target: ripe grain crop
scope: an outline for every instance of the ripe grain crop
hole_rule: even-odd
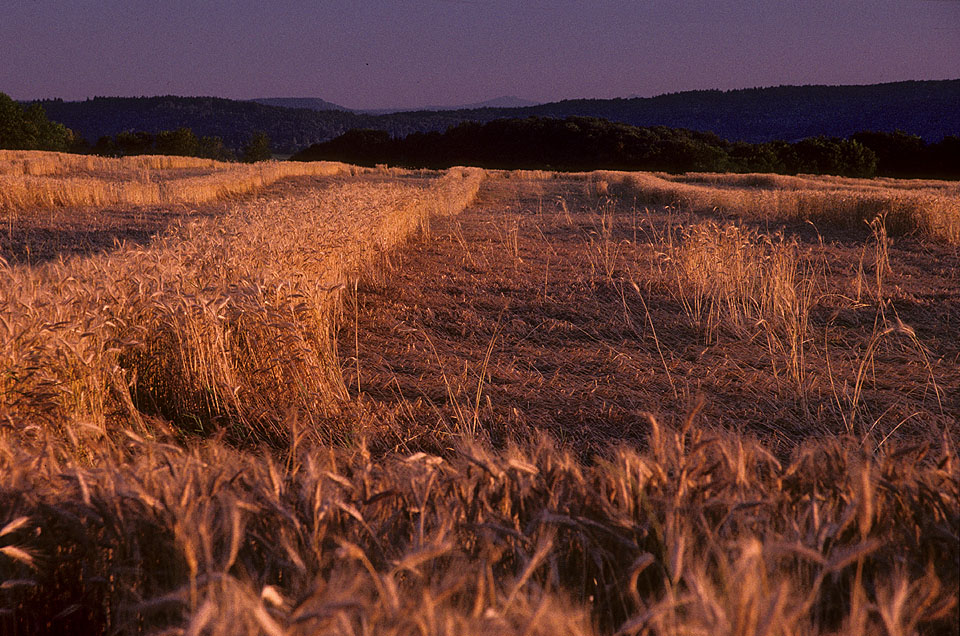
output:
[[[96,156],[40,151],[0,150],[0,175],[30,175],[34,176],[51,175],[90,174],[113,174],[122,179],[139,170],[204,170],[211,171],[225,168],[228,164],[210,159],[160,155],[144,155],[124,157],[119,159]]]
[[[336,179],[295,182],[173,226],[147,244],[35,265],[4,265],[0,271],[0,634],[81,634],[494,636],[739,634],[745,636],[958,634],[960,524],[957,401],[941,387],[957,374],[950,321],[960,298],[948,268],[952,249],[919,236],[890,240],[883,215],[864,234],[824,227],[824,236],[760,224],[752,207],[718,217],[708,208],[651,205],[636,182],[734,192],[748,187],[678,183],[652,175],[401,171],[389,168]],[[780,364],[800,363],[782,389]],[[208,170],[186,162],[162,170]]]
[[[478,171],[452,170],[439,179],[383,184],[345,183],[305,196],[241,204],[225,216],[188,223],[144,248],[129,247],[106,255],[37,267],[6,267],[0,287],[1,417],[28,431],[32,425],[52,425],[73,439],[79,431],[102,436],[117,420],[144,430],[143,414],[161,416],[192,432],[203,432],[229,419],[235,436],[256,439],[276,434],[272,427],[289,408],[317,414],[331,408],[343,391],[329,340],[342,289],[352,276],[377,265],[376,256],[407,239],[433,214],[455,212],[470,200],[482,175]]]
[[[780,235],[771,236],[734,225],[721,226],[711,221],[679,228],[675,241],[672,232],[666,233],[662,263],[686,315],[701,332],[706,343],[716,342],[719,330],[727,330],[734,338],[751,339],[762,333],[776,369],[777,361],[783,360],[789,378],[798,388],[804,385],[806,350],[810,337],[809,326],[811,310],[825,284],[813,264],[801,262],[799,244]]]
[[[251,192],[284,178],[299,176],[315,176],[348,173],[356,168],[332,162],[229,164],[211,160],[180,157],[139,156],[116,159],[25,151],[0,151],[0,221],[33,212],[58,208],[197,204]]]
[[[714,210],[751,219],[773,222],[812,222],[818,226],[861,227],[879,215],[885,216],[888,230],[894,236],[914,234],[953,245],[960,245],[960,189],[953,183],[928,181],[893,183],[889,180],[855,180],[832,177],[795,177],[772,175],[707,175],[697,174],[681,177],[648,173],[599,173],[595,176],[617,184],[623,194],[648,203],[678,206],[699,211]]]
[[[902,393],[920,390],[928,406],[901,413],[893,430],[924,411],[935,420],[956,423],[956,414],[943,406],[953,384],[960,380],[954,363],[941,356],[939,373],[932,371],[929,348],[916,336],[931,311],[941,314],[948,325],[960,318],[952,304],[928,306],[890,284],[894,274],[888,250],[893,243],[890,220],[886,209],[862,224],[862,231],[851,233],[844,197],[823,191],[822,210],[818,216],[825,235],[815,233],[800,241],[795,219],[766,214],[763,210],[741,205],[707,209],[695,203],[667,205],[676,213],[664,228],[646,227],[642,232],[652,239],[661,286],[671,294],[706,344],[764,341],[767,359],[775,376],[788,380],[810,425],[823,426],[822,417],[812,415],[811,407],[824,414],[823,395],[833,395],[831,408],[847,433],[872,434],[889,411],[861,412],[861,389],[868,374],[877,383],[874,354],[879,347],[900,361],[897,373],[911,366],[913,379],[902,384]],[[855,341],[831,346],[833,322],[838,316],[859,311],[871,313],[872,328]],[[829,255],[835,248],[838,229],[848,242],[854,236],[858,254],[842,276]],[[709,175],[711,181],[744,182],[761,189],[750,175]],[[651,267],[645,260],[620,277],[621,283]],[[897,308],[925,309],[914,317],[921,322],[911,324]],[[947,274],[947,298],[958,292],[955,275]],[[581,177],[604,184],[611,175],[602,173]],[[957,254],[945,247],[947,273]],[[629,178],[638,181],[659,178],[640,173]],[[616,249],[623,252],[632,242],[622,239]],[[626,198],[646,196],[628,188]],[[723,188],[712,186],[714,195],[725,196]],[[928,242],[932,237],[923,235],[914,238]],[[728,220],[716,222],[717,212]],[[827,183],[835,178],[818,178]]]
[[[60,633],[338,634],[519,635],[668,634],[876,634],[957,633],[958,460],[952,444],[907,446],[874,456],[845,439],[805,444],[783,462],[750,437],[709,432],[691,421],[673,430],[651,419],[646,451],[616,448],[587,466],[543,439],[496,451],[477,443],[458,443],[444,458],[420,452],[377,459],[365,451],[294,444],[278,458],[263,452],[240,453],[213,442],[191,449],[143,440],[132,431],[93,452],[90,466],[60,463],[53,453],[34,455],[7,440],[0,445],[2,528],[0,532],[0,623],[10,635],[55,629]]]
[[[852,188],[860,190],[882,190],[886,189],[901,190],[937,190],[952,196],[960,195],[960,184],[952,181],[917,179],[900,179],[881,177],[869,179],[821,175],[786,175],[759,173],[736,174],[726,173],[693,173],[678,174],[654,173],[658,177],[670,181],[682,183],[702,184],[732,187],[747,187],[791,190]]]

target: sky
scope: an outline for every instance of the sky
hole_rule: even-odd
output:
[[[16,99],[59,98],[74,100],[95,96],[208,95],[241,99],[260,97],[317,97],[353,108],[387,108],[470,103],[507,95],[543,102],[565,99],[647,96],[693,89],[729,89],[788,84],[864,84],[915,79],[960,79],[960,0],[593,0],[269,0],[0,0],[0,91]]]

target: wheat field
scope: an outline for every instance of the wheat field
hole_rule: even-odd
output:
[[[331,162],[295,163],[264,162],[253,164],[234,164],[186,157],[136,156],[116,159],[35,151],[0,151],[0,220],[50,208],[195,204],[251,192],[284,178],[309,175],[332,175],[358,169]]]
[[[0,633],[456,635],[652,634],[958,634],[960,352],[948,333],[960,326],[957,190],[951,183],[744,175],[500,172],[457,167],[443,172],[362,169],[338,164],[239,166],[172,157],[109,160],[44,153],[1,153],[2,214],[40,218],[120,207],[216,205],[210,213],[169,225],[148,241],[33,263],[8,257],[0,270]]]
[[[857,227],[881,214],[885,215],[887,230],[894,235],[917,234],[954,245],[960,245],[960,188],[955,183],[939,181],[880,179],[869,180],[832,177],[765,175],[717,175],[693,173],[679,177],[655,173],[624,174],[610,173],[604,176],[608,181],[640,195],[646,201],[697,209],[716,210],[740,216],[747,216],[768,221],[798,221],[835,226]]]

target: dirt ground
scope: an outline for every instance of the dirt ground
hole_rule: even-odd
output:
[[[434,221],[430,239],[420,239],[392,255],[386,268],[358,283],[346,305],[339,337],[339,354],[347,385],[355,399],[343,416],[363,422],[380,445],[405,450],[441,448],[452,434],[465,431],[489,438],[496,444],[544,430],[586,457],[613,443],[643,444],[651,416],[676,426],[695,416],[707,425],[753,433],[785,453],[810,436],[848,433],[867,443],[880,444],[889,438],[937,439],[945,430],[956,436],[960,399],[960,255],[955,248],[903,237],[887,245],[890,268],[884,271],[877,294],[875,239],[867,227],[860,233],[802,226],[770,228],[798,241],[804,258],[820,280],[809,317],[802,383],[788,378],[781,361],[762,339],[724,332],[708,343],[686,315],[665,271],[663,241],[680,224],[717,218],[649,207],[592,193],[583,181],[562,178],[537,181],[493,177],[485,182],[477,203],[456,218]]]

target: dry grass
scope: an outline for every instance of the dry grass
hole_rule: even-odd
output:
[[[858,180],[829,177],[791,177],[772,175],[694,175],[686,178],[646,173],[599,173],[594,178],[607,180],[619,187],[618,193],[648,203],[677,206],[698,211],[711,210],[769,222],[812,222],[820,227],[860,227],[879,215],[885,215],[889,232],[896,236],[914,234],[953,245],[960,245],[960,193],[957,186],[948,182],[923,182],[891,183],[887,180]]]
[[[681,305],[687,318],[696,326],[708,346],[722,340],[763,341],[775,376],[785,375],[807,411],[814,385],[829,383],[838,414],[847,433],[874,434],[877,420],[860,411],[862,392],[868,375],[876,376],[874,356],[879,349],[893,345],[902,363],[910,361],[920,375],[916,378],[932,395],[931,413],[943,414],[942,389],[930,364],[928,352],[913,328],[904,323],[890,302],[884,280],[892,273],[885,227],[880,217],[870,224],[873,229],[872,279],[864,275],[864,258],[871,244],[864,245],[856,270],[856,297],[846,297],[830,286],[826,265],[805,253],[797,239],[786,239],[782,234],[768,235],[736,225],[719,225],[711,221],[685,226],[658,237],[660,275]],[[831,326],[819,324],[813,313],[825,307],[876,308],[871,333],[862,344],[840,354],[855,373],[851,380],[835,378],[826,338]],[[824,328],[824,337],[816,332]]]
[[[197,204],[252,192],[284,178],[299,176],[318,176],[348,173],[359,169],[335,162],[280,163],[234,164],[185,157],[141,156],[113,159],[32,151],[0,151],[0,221],[8,222],[18,217],[57,208]]]
[[[421,453],[377,459],[365,452],[294,446],[277,459],[258,453],[237,453],[214,443],[189,450],[140,440],[133,434],[114,451],[98,450],[94,468],[64,465],[49,455],[27,454],[8,442],[0,450],[5,549],[0,562],[5,633],[56,633],[351,634],[691,634],[874,634],[957,633],[958,463],[953,445],[905,447],[878,455],[855,451],[847,441],[806,444],[784,464],[750,438],[711,433],[689,422],[679,431],[652,422],[647,451],[616,450],[589,467],[542,441],[495,453],[477,444],[461,444],[444,458]]]
[[[811,435],[857,434],[865,445],[883,444],[888,435],[907,439],[956,426],[959,404],[950,388],[959,382],[955,330],[960,327],[960,293],[954,273],[960,262],[952,248],[905,238],[894,241],[884,237],[879,223],[877,236],[843,232],[822,237],[802,226],[769,233],[747,223],[718,223],[707,214],[678,213],[670,208],[637,209],[598,193],[596,186],[577,177],[530,182],[495,178],[486,180],[481,205],[438,229],[444,239],[418,247],[394,274],[388,290],[373,289],[360,305],[359,335],[349,328],[342,335],[341,355],[349,360],[348,387],[394,403],[398,413],[367,429],[395,427],[400,433],[385,435],[393,446],[412,436],[422,442],[472,424],[479,409],[483,430],[496,440],[509,439],[532,426],[544,428],[588,454],[612,438],[635,440],[638,412],[650,411],[669,419],[683,416],[684,405],[705,396],[710,421],[757,432],[788,447]],[[424,287],[424,276],[437,283]]]
[[[733,174],[727,173],[687,173],[680,175],[661,173],[653,173],[657,177],[671,181],[682,183],[702,184],[740,188],[744,187],[789,190],[854,188],[860,190],[936,190],[952,196],[960,195],[960,184],[954,181],[914,179],[900,179],[884,177],[869,179],[821,175],[784,175],[764,173]]]
[[[224,168],[227,164],[209,159],[186,157],[155,155],[132,156],[119,159],[87,155],[70,154],[42,151],[24,151],[0,150],[0,174],[6,175],[35,176],[53,175],[102,174],[111,173],[121,179],[127,178],[141,170],[175,170],[179,171],[196,170],[212,171]]]
[[[800,247],[796,240],[786,240],[783,235],[770,236],[735,225],[720,226],[712,221],[679,228],[676,239],[673,232],[667,232],[662,239],[661,273],[672,283],[685,314],[701,332],[707,345],[716,342],[722,329],[734,338],[749,340],[761,335],[766,342],[775,371],[778,361],[783,360],[787,375],[796,386],[801,388],[805,385],[806,348],[810,338],[810,312],[826,284],[811,263],[801,262]]]
[[[383,170],[365,177],[236,204],[224,215],[184,222],[145,246],[39,266],[7,266],[0,270],[0,631],[4,634],[329,634],[554,636],[615,634],[864,635],[959,634],[960,459],[956,455],[957,403],[938,384],[953,371],[936,320],[904,303],[947,275],[905,280],[904,247],[892,244],[881,219],[866,240],[833,254],[830,246],[686,212],[623,207],[623,175],[503,174],[461,168],[438,173]],[[786,412],[798,434],[789,445],[763,428],[775,404],[803,404]],[[842,329],[830,312],[870,313],[873,324]],[[737,422],[745,399],[765,420]],[[885,423],[907,409],[920,413],[904,426]],[[432,237],[407,250],[397,249],[418,233]],[[416,439],[401,422],[435,430]],[[950,307],[957,290],[934,289]],[[783,368],[791,380],[785,390],[775,380]],[[585,430],[566,430],[580,416]]]
[[[801,305],[803,294],[798,288],[798,245],[779,236],[769,236],[734,225],[723,226],[709,222],[679,228],[677,241],[669,234],[666,242],[663,263],[669,266],[677,284],[678,296],[687,314],[702,330],[707,341],[713,342],[721,325],[730,325],[739,337],[752,331],[752,327],[762,323],[775,330],[799,331],[799,317],[810,312]]]
[[[103,435],[116,421],[143,430],[142,414],[164,416],[189,432],[204,432],[229,421],[233,437],[263,439],[275,434],[273,426],[290,408],[322,414],[343,394],[338,366],[331,353],[331,331],[345,284],[364,267],[376,267],[376,257],[409,237],[433,214],[455,212],[471,199],[481,175],[477,172],[454,170],[428,183],[344,184],[304,197],[277,200],[258,207],[241,205],[224,217],[194,221],[145,248],[126,248],[108,255],[37,267],[7,267],[0,285],[3,336],[0,340],[0,419],[15,422],[20,430],[49,422],[77,443],[88,434]]]

